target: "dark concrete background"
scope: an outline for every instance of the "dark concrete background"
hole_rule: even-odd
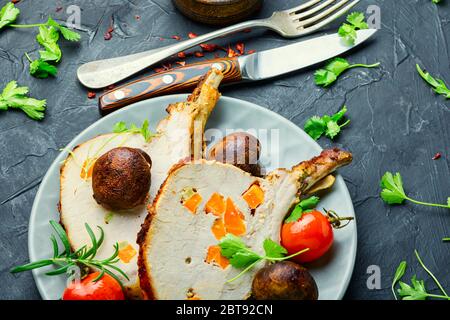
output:
[[[379,180],[385,171],[401,171],[406,190],[413,198],[442,203],[450,196],[449,169],[450,110],[448,101],[432,92],[415,71],[416,62],[450,83],[449,55],[450,45],[450,1],[446,0],[440,5],[433,4],[431,0],[388,0],[383,1],[362,1],[356,10],[364,11],[369,4],[378,4],[382,11],[382,26],[374,41],[349,55],[350,61],[371,63],[381,61],[380,69],[355,69],[342,76],[334,86],[326,90],[316,87],[313,82],[313,69],[262,83],[224,88],[225,95],[250,101],[279,113],[302,127],[308,117],[336,112],[345,102],[351,123],[333,143],[324,137],[318,142],[324,147],[336,146],[351,150],[355,159],[352,165],[340,171],[345,178],[353,200],[358,220],[358,252],[354,274],[346,295],[346,299],[392,299],[390,288],[391,278],[399,262],[403,260],[409,261],[408,276],[414,273],[425,280],[430,291],[437,288],[414,259],[413,250],[417,248],[428,266],[441,281],[443,286],[450,289],[450,244],[442,243],[441,238],[450,235],[450,211],[408,204],[390,208],[379,199]],[[24,51],[36,56],[39,47],[35,40],[36,30],[17,30],[5,29],[0,31],[0,87],[14,79],[29,88],[34,97],[48,99],[45,121],[37,122],[16,111],[0,112],[0,299],[40,299],[30,272],[12,276],[8,271],[11,267],[28,261],[27,244],[28,220],[34,197],[42,178],[59,151],[81,131],[100,118],[96,99],[88,99],[86,90],[76,80],[76,67],[88,61],[138,52],[174,42],[172,35],[186,36],[189,31],[204,33],[213,29],[190,21],[175,10],[169,0],[150,0],[36,1],[21,0],[17,6],[22,10],[18,23],[33,23],[46,20],[49,14],[57,20],[65,21],[67,17],[65,10],[70,3],[81,6],[82,40],[79,46],[62,41],[63,57],[57,78],[41,80],[29,76]],[[254,31],[221,41],[245,40],[246,48],[260,50],[289,43],[274,33]],[[380,265],[382,285],[380,290],[369,290],[366,285],[369,265]],[[300,4],[299,0],[266,1],[261,17],[268,16],[270,12]],[[105,41],[103,37],[113,18],[115,30],[111,41]],[[337,30],[340,21],[330,26],[329,33]],[[432,160],[433,154],[442,152],[442,159]]]

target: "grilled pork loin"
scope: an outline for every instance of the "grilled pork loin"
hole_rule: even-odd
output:
[[[320,155],[310,160],[302,162],[290,170],[284,169],[277,169],[263,178],[255,177],[235,166],[214,161],[200,160],[179,164],[173,167],[150,208],[149,213],[138,236],[139,251],[139,276],[144,296],[149,299],[244,299],[249,297],[253,278],[256,272],[264,265],[264,261],[233,282],[226,283],[242,271],[231,266],[226,258],[220,255],[219,241],[227,232],[239,236],[253,250],[262,254],[262,243],[267,237],[279,243],[281,226],[286,215],[299,200],[299,196],[310,188],[318,181],[339,167],[351,163],[352,157],[350,153],[336,149],[324,150]]]
[[[159,123],[156,134],[150,141],[146,141],[142,135],[129,133],[119,134],[114,133],[101,135],[83,143],[75,148],[62,166],[60,177],[60,204],[61,222],[66,230],[72,246],[75,251],[85,245],[90,245],[90,240],[85,228],[85,223],[89,224],[94,231],[98,232],[96,226],[102,227],[105,232],[105,239],[97,255],[99,259],[109,257],[113,252],[113,245],[118,242],[120,247],[119,256],[120,260],[118,267],[125,271],[130,280],[123,280],[128,298],[139,298],[141,293],[139,286],[137,267],[137,259],[138,247],[136,243],[136,237],[147,213],[146,204],[153,199],[161,184],[167,176],[169,169],[180,160],[194,156],[201,157],[203,150],[203,130],[210,114],[219,99],[220,95],[217,89],[223,77],[220,71],[212,69],[203,79],[187,101],[173,104],[167,108],[168,116]],[[128,210],[112,212],[99,205],[93,197],[92,179],[91,174],[96,159],[112,149],[119,147],[127,147],[140,149],[150,156],[152,165],[151,170],[151,185],[147,202],[143,205]],[[197,139],[196,143],[194,137],[194,129]]]

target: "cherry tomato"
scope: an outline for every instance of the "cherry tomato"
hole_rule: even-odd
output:
[[[90,274],[79,282],[74,282],[69,285],[65,290],[63,294],[63,300],[124,300],[125,298],[122,289],[120,285],[114,278],[107,274],[104,274],[102,278],[95,282],[92,281],[99,275],[99,272],[90,273]]]
[[[332,244],[334,239],[332,226],[327,217],[318,211],[314,210],[314,211],[304,213],[298,221],[294,222],[286,223],[282,226],[281,235],[281,242],[283,247],[287,250],[289,255],[293,254],[304,249],[309,248],[307,252],[301,254],[294,257],[293,260],[302,263],[311,262],[321,257],[328,251]]]

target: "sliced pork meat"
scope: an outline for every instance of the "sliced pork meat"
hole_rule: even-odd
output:
[[[72,246],[75,250],[80,248],[84,245],[90,245],[89,237],[85,230],[85,222],[97,231],[96,226],[102,227],[105,232],[104,242],[97,255],[99,259],[109,257],[113,252],[113,244],[119,243],[120,251],[119,255],[120,261],[118,266],[129,275],[130,281],[123,279],[129,298],[139,298],[141,292],[139,285],[137,267],[138,246],[136,242],[136,236],[147,213],[146,204],[153,199],[161,184],[167,176],[169,169],[180,160],[193,157],[201,157],[203,150],[203,131],[208,117],[218,101],[220,94],[217,89],[223,77],[220,71],[213,69],[204,78],[187,101],[173,104],[167,108],[168,116],[159,123],[155,135],[150,141],[146,141],[142,135],[129,133],[119,134],[113,133],[101,135],[83,143],[74,149],[62,165],[60,179],[60,202],[61,222],[66,230]],[[92,169],[97,159],[108,151],[120,147],[136,148],[143,151],[151,157],[151,185],[147,199],[144,204],[131,209],[119,211],[107,210],[93,198],[92,177]]]
[[[171,171],[150,208],[149,213],[138,237],[140,247],[139,258],[139,276],[145,297],[151,299],[244,299],[249,297],[253,278],[256,272],[264,265],[264,261],[235,281],[226,283],[242,271],[231,266],[226,258],[220,255],[219,241],[226,233],[231,233],[242,238],[249,247],[262,254],[262,243],[267,238],[279,242],[282,223],[287,213],[299,200],[299,196],[318,181],[338,168],[351,162],[352,157],[350,153],[336,149],[323,151],[319,156],[295,166],[290,170],[280,169],[273,171],[264,178],[255,177],[235,166],[214,161],[200,160],[177,165]]]

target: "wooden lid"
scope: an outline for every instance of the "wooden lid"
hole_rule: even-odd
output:
[[[176,7],[185,15],[193,20],[204,23],[215,25],[226,25],[235,23],[244,20],[259,10],[263,4],[263,0],[173,0]]]

